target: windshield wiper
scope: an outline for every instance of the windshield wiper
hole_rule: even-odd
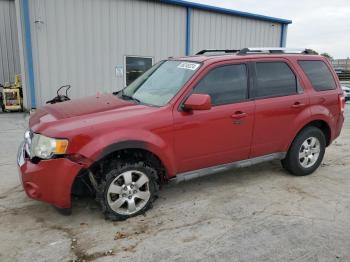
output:
[[[132,96],[128,95],[127,96],[124,92],[124,89],[119,92],[117,93],[120,94],[121,98],[128,100],[132,100],[138,103],[140,103],[142,102],[138,99]]]

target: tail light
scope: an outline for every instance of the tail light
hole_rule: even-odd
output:
[[[343,94],[340,94],[338,98],[340,112],[343,114],[344,113],[345,103],[345,99]]]

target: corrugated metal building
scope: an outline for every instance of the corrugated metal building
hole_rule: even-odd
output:
[[[19,50],[18,41],[17,26],[16,15],[15,2],[8,0],[0,0],[0,84],[3,84],[7,82],[13,82],[15,75],[20,73]]]
[[[26,108],[33,108],[43,105],[46,101],[54,96],[58,87],[67,84],[72,86],[70,96],[74,98],[94,94],[98,92],[109,92],[119,90],[132,81],[141,73],[157,62],[170,56],[181,56],[193,54],[202,49],[216,49],[227,48],[236,49],[252,46],[285,46],[287,30],[287,25],[292,22],[287,20],[214,7],[180,0],[64,0],[16,0],[20,38],[19,41],[21,62],[25,86]]]
[[[331,61],[335,69],[339,71],[339,70],[350,71],[350,58],[345,58],[347,59],[334,59]]]

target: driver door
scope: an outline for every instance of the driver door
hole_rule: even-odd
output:
[[[204,75],[194,86],[192,93],[200,93],[210,95],[212,102],[212,108],[209,110],[193,110],[188,113],[175,107],[174,116],[175,131],[174,136],[174,149],[179,173],[209,167],[241,160],[249,158],[250,152],[254,118],[255,102],[248,100],[248,87],[249,83],[248,74],[248,66],[242,62],[237,64],[226,64],[216,65],[208,68]]]

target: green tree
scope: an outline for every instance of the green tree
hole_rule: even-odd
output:
[[[330,54],[325,52],[326,53],[321,53],[321,55],[327,58],[331,61],[333,60],[333,58]]]
[[[307,53],[309,54],[318,55],[319,53],[312,49],[306,49]]]

